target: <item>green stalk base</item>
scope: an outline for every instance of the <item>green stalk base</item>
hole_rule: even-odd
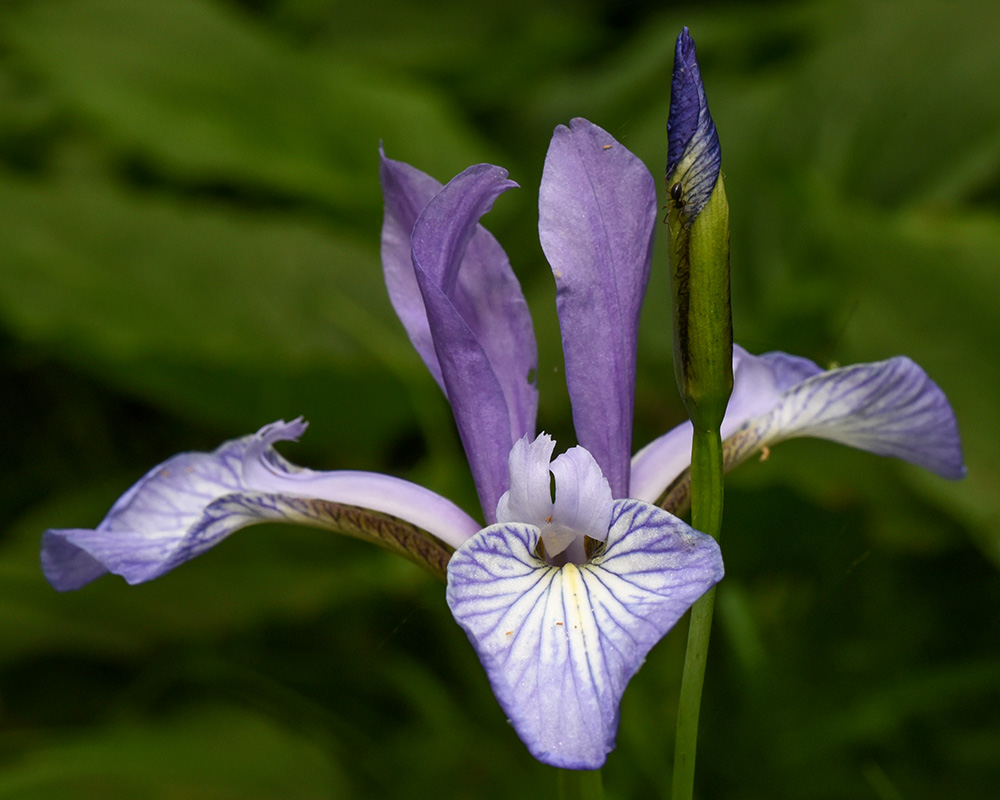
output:
[[[687,645],[679,699],[673,771],[672,800],[693,800],[698,726],[702,693],[714,607],[715,591],[714,587],[698,600],[691,609]],[[723,481],[724,469],[720,431],[698,431],[694,432],[691,474],[692,526],[716,539],[720,537],[723,505]]]

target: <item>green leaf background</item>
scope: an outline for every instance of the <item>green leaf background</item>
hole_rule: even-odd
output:
[[[723,148],[732,227],[736,339],[753,351],[788,349],[829,365],[910,354],[952,398],[963,434],[969,477],[951,484],[904,465],[819,442],[791,442],[733,474],[727,490],[726,563],[704,704],[698,784],[702,798],[991,798],[1000,779],[1000,465],[1000,334],[1000,9],[992,2],[822,0],[668,5],[518,0],[509,3],[283,0],[11,0],[0,7],[0,388],[5,414],[0,498],[0,798],[551,797],[554,782],[507,726],[471,650],[445,608],[441,587],[414,566],[357,542],[292,527],[255,527],[155,583],[132,588],[110,577],[71,595],[52,592],[37,569],[38,536],[47,527],[96,525],[114,499],[151,465],[182,449],[208,449],[275,419],[304,415],[312,426],[288,457],[316,468],[372,468],[420,481],[475,511],[475,498],[446,404],[413,352],[384,295],[378,258],[377,146],[445,180],[473,162],[502,163],[520,184],[485,221],[507,248],[533,308],[540,345],[541,427],[573,443],[550,280],[537,240],[536,190],[551,128],[581,115],[607,128],[660,174],[674,39],[682,24],[692,29]],[[684,624],[655,649],[624,697],[619,746],[604,771],[609,798],[666,797]],[[636,427],[638,446],[683,418],[672,380],[664,251],[660,247],[642,323]]]

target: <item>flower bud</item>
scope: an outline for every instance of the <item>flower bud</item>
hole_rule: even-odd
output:
[[[668,125],[668,159],[666,177],[670,244],[675,373],[682,399],[696,430],[719,430],[732,389],[732,323],[729,277],[729,218],[721,167],[721,151],[717,131],[710,115],[692,41],[686,27],[677,39]]]

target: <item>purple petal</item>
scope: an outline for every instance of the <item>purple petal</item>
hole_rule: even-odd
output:
[[[380,146],[380,179],[384,201],[384,216],[381,237],[381,256],[385,280],[390,300],[413,345],[438,384],[444,389],[444,384],[434,347],[423,301],[413,269],[411,253],[411,234],[417,219],[430,200],[442,189],[442,184],[434,178],[404,162],[388,159]],[[492,236],[482,228],[481,235],[492,240]]]
[[[649,273],[653,233],[657,215],[654,180],[644,165],[608,133],[584,119],[574,119],[569,127],[557,126],[546,159],[540,191],[540,241],[557,283],[557,302],[574,423],[580,444],[595,456],[616,497],[628,497],[638,319]]]
[[[685,27],[677,38],[668,123],[668,159],[666,173],[669,186],[679,182],[683,185],[684,204],[682,218],[690,222],[701,212],[716,184],[721,167],[721,149],[717,132],[710,114],[696,56],[694,41]]]
[[[693,429],[691,422],[687,420],[651,442],[636,453],[632,461],[631,494],[637,499],[652,503],[657,503],[663,493],[691,464]]]
[[[278,422],[263,428],[256,434],[227,442],[212,453],[182,453],[151,470],[116,502],[97,529],[48,530],[43,537],[41,560],[46,577],[58,590],[76,589],[108,571],[121,575],[131,584],[153,579],[207,550],[241,527],[266,520],[295,522],[339,529],[345,511],[330,504],[357,506],[404,520],[457,547],[480,526],[450,501],[409,482],[379,474],[358,472],[315,472],[291,465],[273,449],[273,442],[297,438],[306,428],[301,419],[290,423]]]
[[[790,438],[808,436],[828,439],[881,455],[898,457],[948,478],[961,478],[965,472],[957,423],[946,396],[918,365],[903,356],[871,364],[856,365],[824,372],[810,360],[778,352],[754,356],[734,345],[734,391],[722,428],[728,470],[764,447]],[[685,422],[640,450],[633,459],[632,487],[634,497],[652,502],[690,465],[691,425]]]
[[[718,544],[657,507],[631,500],[617,500],[605,550],[586,564],[552,567],[533,555],[539,539],[538,527],[520,524],[498,524],[482,530],[455,553],[448,567],[447,600],[454,616],[466,632],[485,669],[499,703],[531,753],[542,762],[567,769],[598,769],[615,746],[620,700],[626,685],[651,649],[698,598],[722,578],[723,570]]]
[[[413,262],[446,392],[452,407],[487,521],[494,521],[497,502],[507,487],[507,458],[513,442],[527,434],[533,435],[538,404],[535,377],[537,353],[528,307],[502,250],[476,234],[480,217],[490,210],[497,195],[516,185],[508,179],[504,169],[484,164],[465,169],[426,205],[411,234]]]
[[[759,438],[758,448],[794,437],[809,436],[827,439],[880,455],[896,457],[925,468],[943,477],[957,479],[965,475],[965,470],[956,418],[946,396],[918,365],[907,357],[897,357],[882,362],[855,365],[824,372],[806,380],[789,390],[772,412],[746,422],[746,429]]]
[[[822,372],[821,368],[809,359],[776,351],[754,356],[743,348],[734,344],[733,370],[734,374],[734,388],[728,405],[722,433],[724,438],[741,426],[748,419],[771,410],[788,390],[807,379]]]

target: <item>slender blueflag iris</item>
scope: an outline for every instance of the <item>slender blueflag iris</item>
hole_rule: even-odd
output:
[[[502,168],[484,164],[469,167],[444,186],[412,166],[382,156],[380,172],[385,203],[381,256],[390,299],[418,353],[450,402],[482,508],[479,520],[431,490],[392,476],[356,471],[318,472],[292,465],[274,449],[275,442],[297,438],[306,429],[303,421],[277,422],[207,453],[180,453],[150,471],[120,498],[96,529],[47,530],[40,555],[46,576],[58,590],[76,589],[110,571],[135,584],[164,574],[250,524],[271,520],[312,525],[364,538],[401,553],[447,579],[447,603],[480,657],[496,696],[515,730],[535,757],[556,767],[598,769],[614,746],[620,697],[650,649],[724,572],[717,544],[653,503],[682,485],[690,456],[690,426],[680,426],[630,458],[637,331],[658,211],[653,178],[640,161],[600,128],[580,118],[556,129],[546,159],[539,200],[541,241],[557,284],[557,304],[578,445],[556,455],[553,439],[537,432],[536,343],[527,305],[503,249],[478,222],[501,194],[514,186]],[[757,358],[736,350],[736,388],[725,426],[740,444],[739,457],[780,438],[814,434],[907,459],[952,477],[962,469],[955,421],[944,395],[915,364],[904,359],[825,372],[809,362],[779,353]]]

